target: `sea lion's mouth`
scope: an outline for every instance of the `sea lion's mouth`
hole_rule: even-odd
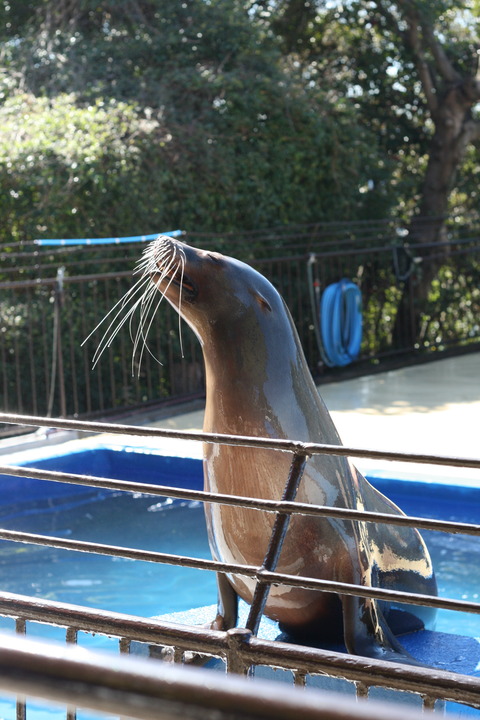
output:
[[[168,265],[164,266],[158,263],[158,272],[152,273],[152,280],[163,294],[167,292],[169,287],[174,286],[178,289],[183,299],[188,301],[192,301],[198,296],[198,288],[191,278],[185,273],[182,266],[172,267]],[[163,291],[160,286],[163,282],[165,286]]]

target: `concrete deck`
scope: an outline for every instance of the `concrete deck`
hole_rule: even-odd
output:
[[[480,455],[480,354],[474,353],[344,381],[324,384],[319,389],[345,445],[384,450],[446,455],[479,459]],[[203,420],[203,409],[152,422],[155,426],[173,429],[201,430]],[[371,469],[379,470],[387,464],[391,468],[392,464],[380,461],[360,460],[356,463],[364,472]],[[480,481],[479,470],[448,470],[447,475],[459,475]],[[412,469],[411,465],[395,463],[395,471],[407,476]],[[415,473],[425,473],[424,468],[415,468]]]
[[[345,445],[370,449],[444,455],[480,459],[480,353],[473,353],[344,381],[322,384],[319,390],[330,412]],[[447,482],[458,481],[480,484],[480,470],[461,469],[357,459],[355,463],[364,474],[375,474],[399,478],[430,478]],[[178,413],[178,409],[168,417],[160,419],[154,410],[122,417],[120,422],[127,424],[148,425],[169,429],[202,430],[204,408],[191,412]],[[82,433],[49,433],[42,429],[34,435],[0,441],[0,456],[40,448],[47,453],[50,445],[84,437]],[[201,457],[201,443],[167,439],[153,443],[164,454]],[[113,444],[148,445],[153,442],[144,438],[110,434],[107,440]]]

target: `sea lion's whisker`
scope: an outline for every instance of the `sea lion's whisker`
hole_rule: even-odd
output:
[[[170,257],[170,262],[162,269],[159,284],[166,278],[168,278],[168,282],[164,290],[160,292],[159,299],[147,325],[144,318],[146,318],[153,304],[154,299],[156,295],[157,287],[152,284],[152,295],[142,304],[141,315],[141,320],[137,334],[137,339],[140,335],[144,340],[144,345],[142,349],[141,358],[145,348],[153,358],[158,360],[148,347],[146,340],[157,311],[164,298],[165,293],[175,279],[178,264],[175,257]],[[139,338],[135,343],[134,351],[138,345]],[[172,268],[175,268],[175,272],[171,273]],[[183,279],[183,270],[182,277]]]
[[[151,249],[150,252],[144,251],[144,253],[137,263],[133,274],[152,272],[156,270],[158,261],[170,254],[165,250],[156,251],[155,255]]]
[[[182,294],[184,273],[185,263],[185,255],[183,251],[180,254],[181,275],[180,280],[180,288],[178,304],[178,322],[179,334],[180,348],[182,360],[185,357],[184,352],[182,330],[181,319],[182,321],[181,309],[182,311]]]
[[[99,328],[105,321],[116,309],[120,307],[120,310],[125,306],[127,299],[132,299],[127,296],[133,295],[140,289],[140,285],[145,282],[145,278],[141,277],[132,287],[127,290],[127,291],[103,317],[85,339],[82,341],[81,346],[85,344]],[[120,312],[119,311],[107,329],[106,334]]]
[[[148,268],[149,280],[151,274],[160,270],[160,278],[157,285],[159,285],[168,277],[168,281],[165,290],[160,292],[159,298],[153,311],[152,310],[157,293],[157,286],[153,284],[145,293],[141,300],[140,307],[140,321],[134,338],[133,336],[132,323],[133,317],[130,318],[130,331],[133,343],[132,368],[132,374],[134,374],[134,359],[141,345],[141,348],[138,363],[139,370],[140,369],[143,357],[145,351],[147,351],[153,359],[161,365],[161,360],[148,348],[147,338],[159,307],[164,297],[164,292],[166,292],[175,278],[178,266],[177,258],[170,253],[166,247],[164,250],[156,253],[151,252],[152,258],[152,262],[145,263],[145,267]],[[168,261],[166,265],[160,269],[161,261],[168,256]],[[182,352],[184,351],[181,342]],[[183,268],[182,270],[182,280],[183,278]]]
[[[84,341],[84,343],[117,308],[117,312],[108,326],[98,346],[93,358],[93,367],[95,367],[106,348],[110,346],[117,335],[126,322],[129,321],[130,327],[130,335],[132,339],[134,334],[131,326],[136,309],[145,305],[145,298],[150,295],[154,296],[156,292],[155,286],[151,286],[151,272],[157,269],[155,261],[155,254],[151,248],[150,252],[145,254],[138,263],[134,273],[141,273],[140,277],[137,281],[122,297],[105,316]],[[140,295],[125,314],[116,327],[115,326],[122,314],[125,308],[140,292]],[[161,251],[160,255],[163,256],[166,252]],[[167,271],[171,268],[169,264]],[[143,341],[146,342],[145,336]]]
[[[130,330],[133,343],[132,368],[133,375],[134,361],[139,347],[141,344],[141,349],[138,364],[138,370],[140,371],[143,355],[146,348],[153,359],[162,365],[161,360],[152,352],[148,346],[147,339],[149,331],[154,319],[159,306],[164,298],[160,293],[154,310],[151,312],[151,310],[157,297],[157,288],[152,284],[143,297],[140,306],[140,314],[139,323],[134,337],[131,321],[130,324]],[[149,312],[151,315],[148,321]]]
[[[136,264],[133,274],[139,276],[133,285],[112,307],[83,341],[82,346],[91,338],[107,320],[108,324],[93,355],[92,367],[95,368],[104,352],[111,345],[122,328],[128,323],[129,333],[133,344],[132,363],[132,375],[135,375],[135,360],[138,355],[138,375],[140,371],[144,353],[148,352],[151,357],[161,365],[161,361],[148,346],[147,339],[159,307],[172,282],[180,284],[180,295],[178,304],[180,345],[182,357],[184,357],[184,352],[181,328],[181,295],[184,282],[185,254],[182,247],[172,247],[171,242],[160,238],[147,246]],[[137,311],[139,311],[138,327],[134,328],[134,321]],[[164,282],[165,286],[162,291],[160,287]]]
[[[148,280],[143,277],[136,285],[127,292],[105,316],[96,327],[84,341],[88,340],[91,336],[116,309],[117,311],[104,333],[100,341],[93,358],[93,368],[106,348],[109,347],[120,330],[134,312],[140,303],[145,292]],[[135,294],[141,293],[127,312],[123,315],[125,309],[128,303],[134,300]]]
[[[156,288],[150,281],[149,277],[149,282],[144,292],[138,301],[138,305],[140,309],[140,323],[142,322],[142,318],[145,312],[148,308],[156,294]],[[134,334],[133,327],[133,315],[131,313],[129,323],[129,331],[131,340],[134,341],[136,336],[138,335],[138,327]]]
[[[139,326],[135,340],[133,357],[134,358],[139,344],[142,342],[138,366],[140,371],[140,369],[143,357],[145,351],[157,362],[161,365],[164,365],[161,361],[152,351],[149,347],[147,341],[147,337],[159,307],[164,298],[161,294],[152,312],[151,309],[154,303],[155,293],[154,293],[144,314],[141,318],[141,322]],[[144,328],[144,316],[151,311],[151,316],[145,331]]]

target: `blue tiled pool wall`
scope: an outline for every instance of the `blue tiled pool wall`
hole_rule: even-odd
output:
[[[443,482],[402,480],[386,477],[367,477],[372,484],[400,507],[408,516],[434,518],[463,522],[479,523],[480,517],[480,476],[478,487],[456,483],[448,484]]]
[[[203,489],[202,460],[195,458],[173,457],[142,448],[96,446],[96,447],[65,454],[59,453],[20,463],[24,466],[69,473],[76,473],[126,481],[133,481],[184,488]],[[480,486],[467,485],[405,480],[377,476],[368,478],[373,485],[401,507],[407,515],[454,519],[466,522],[478,522],[480,515]],[[100,491],[84,486],[10,476],[0,476],[0,505],[9,505],[24,501],[63,498],[73,496],[107,494],[112,491],[104,490]]]
[[[127,448],[100,447],[66,454],[58,454],[18,463],[24,467],[94,476],[127,481],[134,481],[159,485],[167,485],[181,488],[198,489],[203,488],[202,463],[198,459],[166,456],[150,452]],[[86,486],[4,475],[0,478],[0,505],[11,505],[20,502],[62,498],[95,494],[105,495],[112,491],[104,490],[98,491]]]

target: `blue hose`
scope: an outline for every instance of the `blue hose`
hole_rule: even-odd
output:
[[[65,239],[34,239],[34,244],[42,246],[60,246],[83,245],[89,245],[87,246],[141,242],[155,240],[160,234],[173,237],[177,237],[182,235],[184,231],[178,230],[146,235],[123,237],[101,238]]]
[[[345,366],[357,358],[360,352],[362,337],[362,310],[361,293],[357,285],[345,278],[338,282],[328,286],[323,293],[320,305],[320,328],[324,359],[328,366]]]

